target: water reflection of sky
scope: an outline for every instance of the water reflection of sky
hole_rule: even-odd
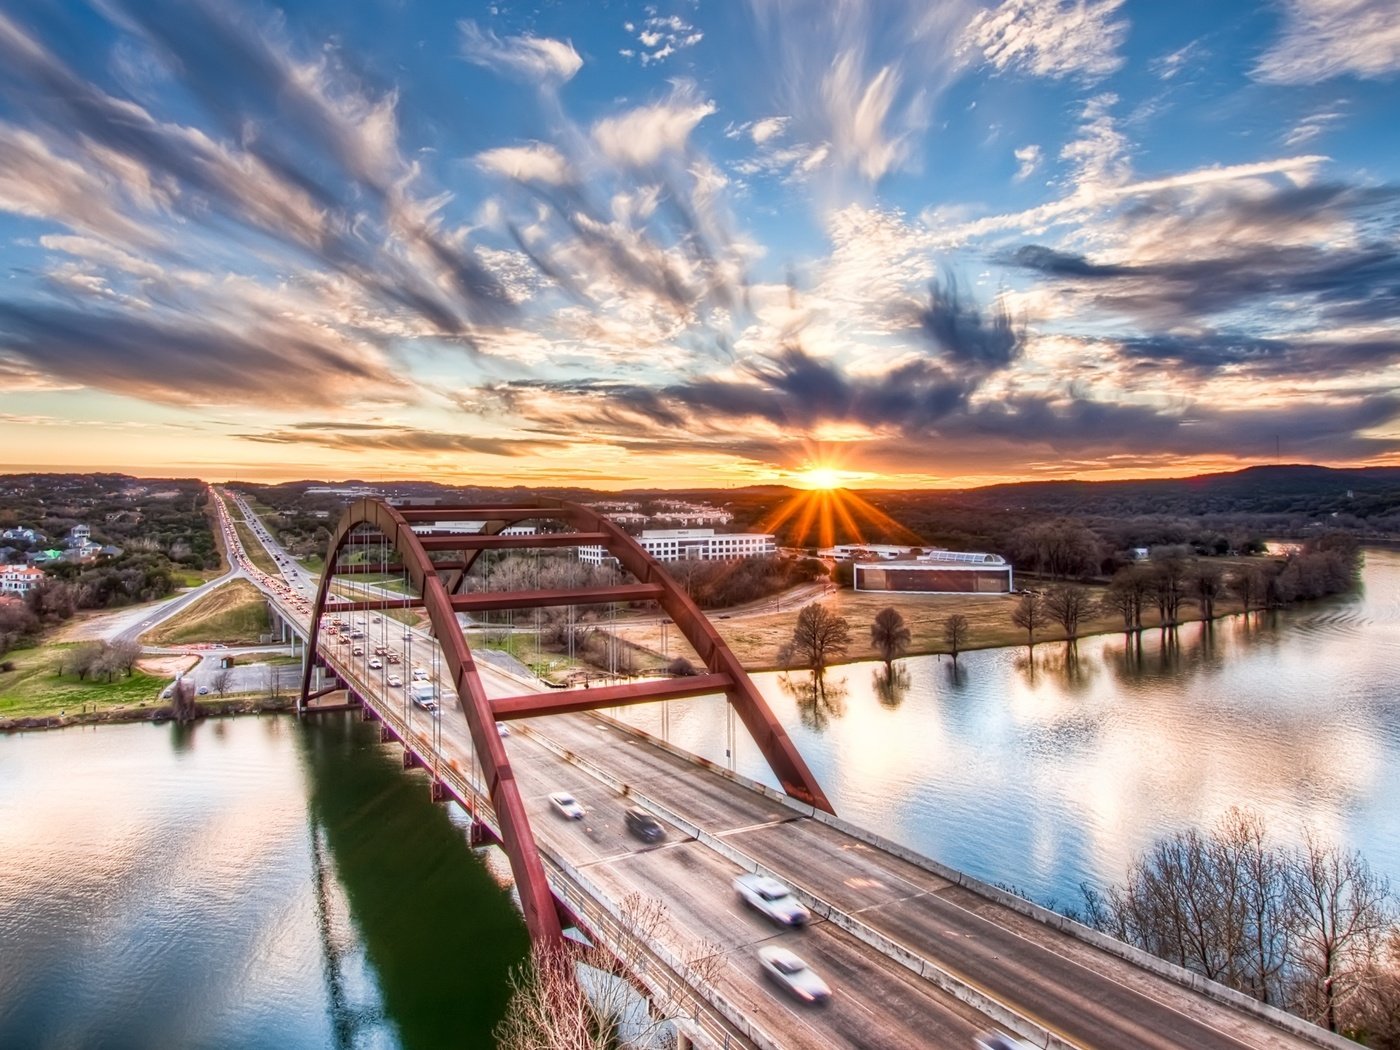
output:
[[[0,779],[0,970],[0,1045],[259,1046],[325,1046],[334,1037],[318,1001],[323,982],[321,945],[312,916],[305,790],[287,719],[261,719],[181,727],[136,725],[67,730],[4,740],[5,776]],[[374,985],[362,977],[356,989],[372,1001]],[[365,1045],[393,1045],[392,1028],[379,1031],[388,1039]]]
[[[883,668],[864,663],[827,672],[834,703],[815,698],[804,676],[759,675],[755,678],[841,814],[984,879],[1014,884],[1037,898],[1076,904],[1080,881],[1120,881],[1129,861],[1162,833],[1211,822],[1232,804],[1256,809],[1280,841],[1295,841],[1306,824],[1363,854],[1377,870],[1400,880],[1400,707],[1400,554],[1371,552],[1362,595],[1284,614],[1185,626],[1174,640],[1153,630],[1134,644],[1117,635],[1083,640],[1074,656],[1061,643],[1038,646],[1032,664],[1024,647],[964,654],[956,671],[946,657],[910,658],[907,687],[885,683]],[[724,762],[724,708],[710,699],[671,704],[669,727],[674,742]],[[737,769],[773,784],[756,750],[740,729]],[[658,711],[637,708],[628,716],[654,731],[661,727]]]

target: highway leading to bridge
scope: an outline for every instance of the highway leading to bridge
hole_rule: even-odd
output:
[[[1187,1048],[1209,1050],[1350,1044],[1294,1021],[1292,1033],[1249,1011],[1222,1003],[1044,923],[980,890],[812,812],[751,788],[596,715],[583,713],[523,720],[504,742],[539,849],[556,877],[565,871],[615,910],[633,893],[665,901],[671,921],[649,934],[672,958],[722,956],[709,990],[715,1002],[746,1020],[744,1044],[789,1047],[971,1047],[975,1033],[996,1027],[1015,1030],[1042,1045],[1102,1050]],[[471,781],[477,775],[467,721],[450,690],[443,687],[443,710],[436,718],[410,704],[403,690],[387,686],[389,667],[369,668],[373,647],[397,653],[401,669],[435,664],[431,638],[379,613],[350,613],[348,627],[365,632],[364,656],[351,657],[335,636],[323,637],[320,653],[362,699],[381,714],[419,754]],[[758,867],[794,886],[815,911],[806,929],[782,929],[742,907],[731,885],[734,875]],[[836,993],[826,1007],[803,1007],[763,977],[756,949],[775,942],[792,948],[831,983]],[[648,846],[629,836],[622,822],[623,809],[639,803],[654,812],[668,828],[665,842]],[[478,663],[482,683],[494,698],[545,687]],[[570,790],[589,812],[584,821],[566,821],[552,811],[547,795]],[[269,591],[283,616],[309,628],[305,602],[285,587]]]

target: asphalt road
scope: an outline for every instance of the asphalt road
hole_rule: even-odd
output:
[[[974,1034],[992,1025],[936,988],[825,921],[795,932],[781,929],[742,909],[729,883],[739,870],[731,861],[670,825],[666,843],[649,847],[627,835],[620,816],[628,801],[575,765],[566,763],[532,737],[543,734],[684,819],[754,857],[786,879],[917,952],[1035,1023],[1086,1050],[1122,1050],[1127,1047],[1232,1050],[1313,1045],[1042,926],[1033,937],[1017,932],[1027,920],[911,864],[780,806],[740,786],[582,714],[530,721],[506,740],[507,751],[539,841],[619,900],[634,891],[666,900],[672,918],[662,936],[678,954],[719,951],[725,960],[718,987],[788,1047],[971,1047]],[[429,730],[434,721],[385,684],[390,671],[431,665],[432,643],[394,621],[365,619],[366,653],[352,662],[365,687]],[[757,967],[756,948],[777,938],[791,944],[837,991],[826,1008],[801,1007],[768,982]],[[470,769],[472,752],[464,716],[449,693],[443,697],[440,751]],[[570,789],[589,811],[583,822],[564,822],[547,805],[548,792]],[[490,696],[516,694],[530,687],[491,666],[477,665]],[[400,667],[367,668],[376,644],[403,654]]]

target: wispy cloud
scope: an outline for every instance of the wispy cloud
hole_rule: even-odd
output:
[[[1114,18],[1125,0],[1005,0],[997,8],[975,15],[968,27],[965,46],[977,49],[988,64],[1001,71],[1011,70],[1049,78],[1076,76],[1091,80],[1099,79],[1118,70],[1124,62],[1119,50],[1127,34],[1128,22]]]
[[[1283,29],[1277,41],[1261,56],[1253,71],[1255,77],[1267,83],[1292,84],[1311,84],[1345,75],[1369,79],[1388,78],[1400,70],[1400,9],[1394,0],[1283,0]]]
[[[664,101],[636,108],[620,115],[599,120],[592,128],[592,136],[602,154],[614,163],[643,167],[654,164],[667,154],[682,151],[691,133],[701,121],[716,111],[715,103],[702,98],[692,82],[682,81],[675,85],[670,97]]]
[[[1042,148],[1036,144],[1031,144],[1014,150],[1013,154],[1019,166],[1014,178],[1015,181],[1020,182],[1024,181],[1038,169],[1043,158]]]
[[[583,60],[569,42],[527,34],[502,38],[488,29],[483,29],[470,19],[458,22],[461,39],[463,57],[473,63],[519,80],[534,83],[560,84],[568,81],[582,68]]]

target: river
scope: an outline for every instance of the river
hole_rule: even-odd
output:
[[[483,856],[469,849],[451,811],[430,801],[425,776],[403,773],[396,749],[379,745],[377,726],[338,714],[304,724],[284,715],[208,721],[190,728],[144,724],[77,728],[0,738],[0,1048],[384,1048],[491,1047],[490,1032],[505,1003],[507,971],[528,950],[523,922]]]
[[[0,737],[0,1047],[485,1047],[506,998],[506,972],[526,951],[524,929],[504,889],[499,860],[466,847],[459,814],[430,802],[423,774],[402,772],[396,748],[379,745],[375,727],[341,715],[307,722],[269,716],[179,726],[117,725]],[[1362,853],[1376,870],[1400,881],[1400,552],[1369,552],[1362,593],[1297,610],[1186,626],[1174,638],[1150,631],[1136,644],[1118,636],[1084,639],[1071,660],[1060,643],[983,652],[902,660],[893,688],[882,686],[883,668],[865,664],[829,670],[823,698],[803,675],[756,677],[841,814],[980,878],[1014,886],[1039,901],[1076,906],[1081,882],[1120,882],[1130,860],[1164,832],[1213,822],[1231,804],[1255,808],[1279,842],[1295,842],[1307,827]],[[729,737],[725,707],[709,699],[628,712],[627,716],[720,763]],[[731,748],[739,771],[773,782],[740,728]]]
[[[1013,886],[1039,902],[1073,908],[1082,901],[1079,885],[1122,882],[1130,861],[1160,836],[1185,827],[1210,825],[1232,804],[1254,809],[1280,844],[1297,843],[1307,827],[1364,856],[1373,868],[1400,884],[1400,593],[1400,552],[1370,550],[1359,593],[1292,610],[1224,618],[1212,625],[1188,624],[1173,635],[1147,631],[1138,642],[1116,635],[1082,639],[1072,655],[1062,643],[1037,644],[1033,663],[1024,647],[967,652],[956,662],[937,656],[898,660],[894,688],[881,688],[883,665],[857,664],[827,670],[825,697],[814,695],[808,673],[754,676],[840,815],[986,881]],[[706,700],[670,703],[667,712],[631,708],[619,716],[755,779],[776,784],[740,725],[728,760],[725,709]]]

